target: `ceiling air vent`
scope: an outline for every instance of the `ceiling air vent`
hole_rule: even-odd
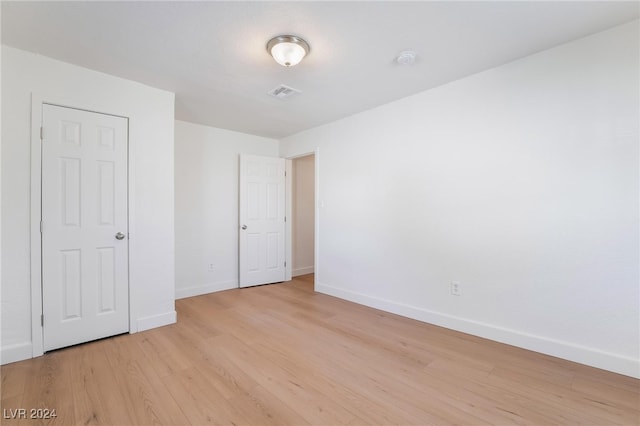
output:
[[[285,99],[290,97],[296,94],[301,93],[301,91],[282,84],[267,92],[271,96],[281,99]]]

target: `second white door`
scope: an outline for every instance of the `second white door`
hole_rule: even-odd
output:
[[[286,268],[285,261],[285,160],[280,158],[258,156],[240,155],[239,226],[239,287],[244,287],[284,281]]]
[[[42,278],[45,351],[118,334],[129,331],[127,173],[128,138],[127,134],[128,122],[125,118],[44,104],[42,112]]]

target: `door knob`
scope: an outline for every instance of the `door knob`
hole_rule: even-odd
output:
[[[115,236],[115,237],[117,240],[121,240],[125,238],[125,234],[121,232],[118,232]]]
[[[242,225],[241,229],[244,230],[248,229],[247,228],[247,226],[246,225]]]

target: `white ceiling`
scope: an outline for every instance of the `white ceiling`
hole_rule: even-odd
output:
[[[638,18],[639,2],[525,1],[324,2],[295,1],[283,2],[148,2],[12,2],[2,1],[2,43],[171,91],[176,93],[176,119],[268,137],[279,138],[371,108]],[[292,68],[281,67],[266,53],[265,45],[269,39],[278,34],[302,35],[311,45],[311,54],[299,65]],[[283,83],[303,92],[284,101],[270,97],[266,92]],[[418,51],[418,62],[412,66],[400,66],[393,61],[396,55],[407,48]]]

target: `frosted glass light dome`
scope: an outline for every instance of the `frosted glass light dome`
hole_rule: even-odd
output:
[[[272,56],[276,62],[283,66],[289,67],[297,64],[309,53],[310,49],[306,41],[296,36],[285,35],[275,37],[268,42],[267,46],[267,50]]]

